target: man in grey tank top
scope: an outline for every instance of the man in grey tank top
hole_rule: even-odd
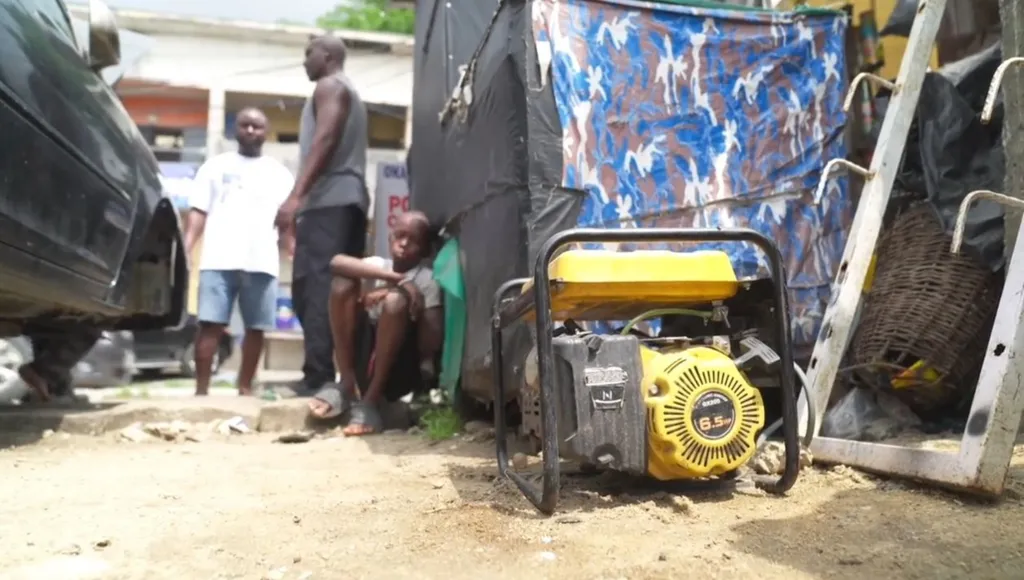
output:
[[[334,382],[333,344],[328,313],[331,278],[329,267],[332,258],[340,253],[361,259],[365,250],[369,199],[365,178],[368,141],[368,118],[367,111],[354,86],[344,72],[346,48],[342,39],[329,35],[311,37],[305,52],[304,67],[310,80],[316,83],[313,95],[307,100],[302,113],[299,136],[300,166],[293,190],[274,221],[284,236],[294,236],[295,248],[293,267],[292,297],[294,310],[303,329],[305,354],[303,379],[297,390],[307,393],[318,391],[324,384]]]

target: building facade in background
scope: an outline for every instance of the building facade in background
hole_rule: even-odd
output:
[[[127,64],[117,89],[128,112],[150,142],[160,162],[193,165],[229,147],[235,115],[243,107],[256,106],[265,111],[271,123],[267,151],[295,170],[298,161],[297,136],[302,105],[314,86],[308,80],[302,67],[304,49],[310,35],[323,32],[312,27],[194,18],[150,12],[120,10],[115,12],[121,29],[142,35],[147,39],[145,55]],[[338,33],[351,47],[345,69],[357,85],[370,113],[370,145],[386,158],[392,158],[406,147],[406,125],[412,90],[412,37],[394,34],[346,31]],[[87,17],[86,8],[72,6],[73,15]]]
[[[161,165],[165,189],[179,207],[186,208],[193,173],[207,157],[235,148],[233,130],[235,116],[242,108],[254,106],[264,110],[270,123],[265,153],[283,162],[294,174],[298,165],[298,133],[302,107],[315,86],[307,78],[302,65],[309,36],[324,32],[313,27],[208,19],[130,10],[114,10],[124,41],[137,52],[123,61],[115,87],[128,113],[148,140]],[[345,70],[358,88],[370,114],[367,182],[371,197],[376,190],[377,164],[402,161],[407,144],[413,73],[412,37],[394,34],[347,31],[336,32],[349,46]],[[290,311],[291,258],[281,256],[281,311]],[[72,15],[79,20],[88,19],[87,6],[71,6]],[[195,313],[197,280],[192,279],[188,309]],[[237,315],[231,325],[233,334],[242,330]],[[289,343],[302,337],[295,335],[272,339]],[[291,344],[291,348],[301,359],[301,346]]]

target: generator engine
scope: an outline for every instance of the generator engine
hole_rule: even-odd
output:
[[[765,411],[762,396],[722,346],[671,346],[661,349],[644,346],[636,336],[584,334],[554,337],[555,383],[559,392],[559,455],[585,465],[650,476],[660,480],[694,479],[727,474],[744,465],[754,455],[757,434],[765,425]],[[528,359],[521,399],[532,400],[538,392],[535,350]]]
[[[767,417],[762,393],[751,379],[753,370],[770,377],[782,392],[782,429],[786,444],[785,470],[779,479],[763,486],[769,491],[784,492],[794,484],[799,461],[794,374],[781,253],[771,240],[752,230],[567,230],[547,241],[538,258],[533,278],[509,281],[496,293],[492,330],[492,346],[496,401],[506,401],[502,329],[522,318],[536,322],[535,346],[525,357],[518,398],[523,417],[521,431],[539,440],[543,454],[542,490],[509,468],[504,405],[494,405],[499,467],[543,513],[552,513],[558,496],[559,458],[572,459],[587,467],[620,471],[667,481],[728,477],[752,458]],[[623,242],[700,241],[752,243],[767,255],[772,275],[772,300],[767,308],[754,308],[773,317],[768,339],[774,348],[761,339],[762,328],[730,330],[729,303],[743,303],[740,295],[751,286],[738,280],[727,253],[719,251],[680,252],[645,250],[626,252],[574,248],[556,255],[556,250],[573,242]],[[706,329],[706,336],[651,335],[638,331],[637,326],[650,319],[675,313],[704,321],[674,328]],[[600,334],[586,329],[585,321],[629,321],[614,334]]]

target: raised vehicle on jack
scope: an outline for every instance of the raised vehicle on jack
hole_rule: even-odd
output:
[[[89,0],[88,41],[78,39],[63,0],[0,0],[0,113],[0,257],[0,336],[16,336],[35,324],[59,331],[64,321],[93,324],[98,328],[132,330],[173,327],[181,322],[185,307],[188,273],[178,215],[171,202],[163,196],[157,161],[111,86],[99,74],[120,61],[120,37],[112,12],[100,0]]]

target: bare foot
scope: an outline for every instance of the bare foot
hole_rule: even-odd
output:
[[[335,384],[325,386],[311,398],[308,404],[311,415],[318,419],[330,419],[338,416],[348,410],[350,401],[356,396],[352,393],[359,392],[358,387],[354,386],[348,388]]]
[[[317,418],[322,419],[326,417],[330,413],[332,406],[328,403],[319,399],[314,398],[309,401],[308,407],[309,405],[310,414]]]
[[[241,396],[252,396],[253,394],[253,390],[251,386],[249,387],[238,387],[238,395]]]
[[[353,424],[351,423],[343,429],[343,435],[347,437],[371,435],[378,433],[372,426],[360,424]]]
[[[199,397],[208,396],[208,389],[201,389],[197,388],[194,394],[194,396]]]
[[[50,401],[51,399],[47,383],[28,363],[19,368],[19,376],[35,393],[39,397],[41,401],[46,402]]]
[[[383,422],[376,404],[364,400],[352,406],[351,415],[348,425],[343,429],[343,435],[348,436],[363,436],[375,434],[382,432]]]

